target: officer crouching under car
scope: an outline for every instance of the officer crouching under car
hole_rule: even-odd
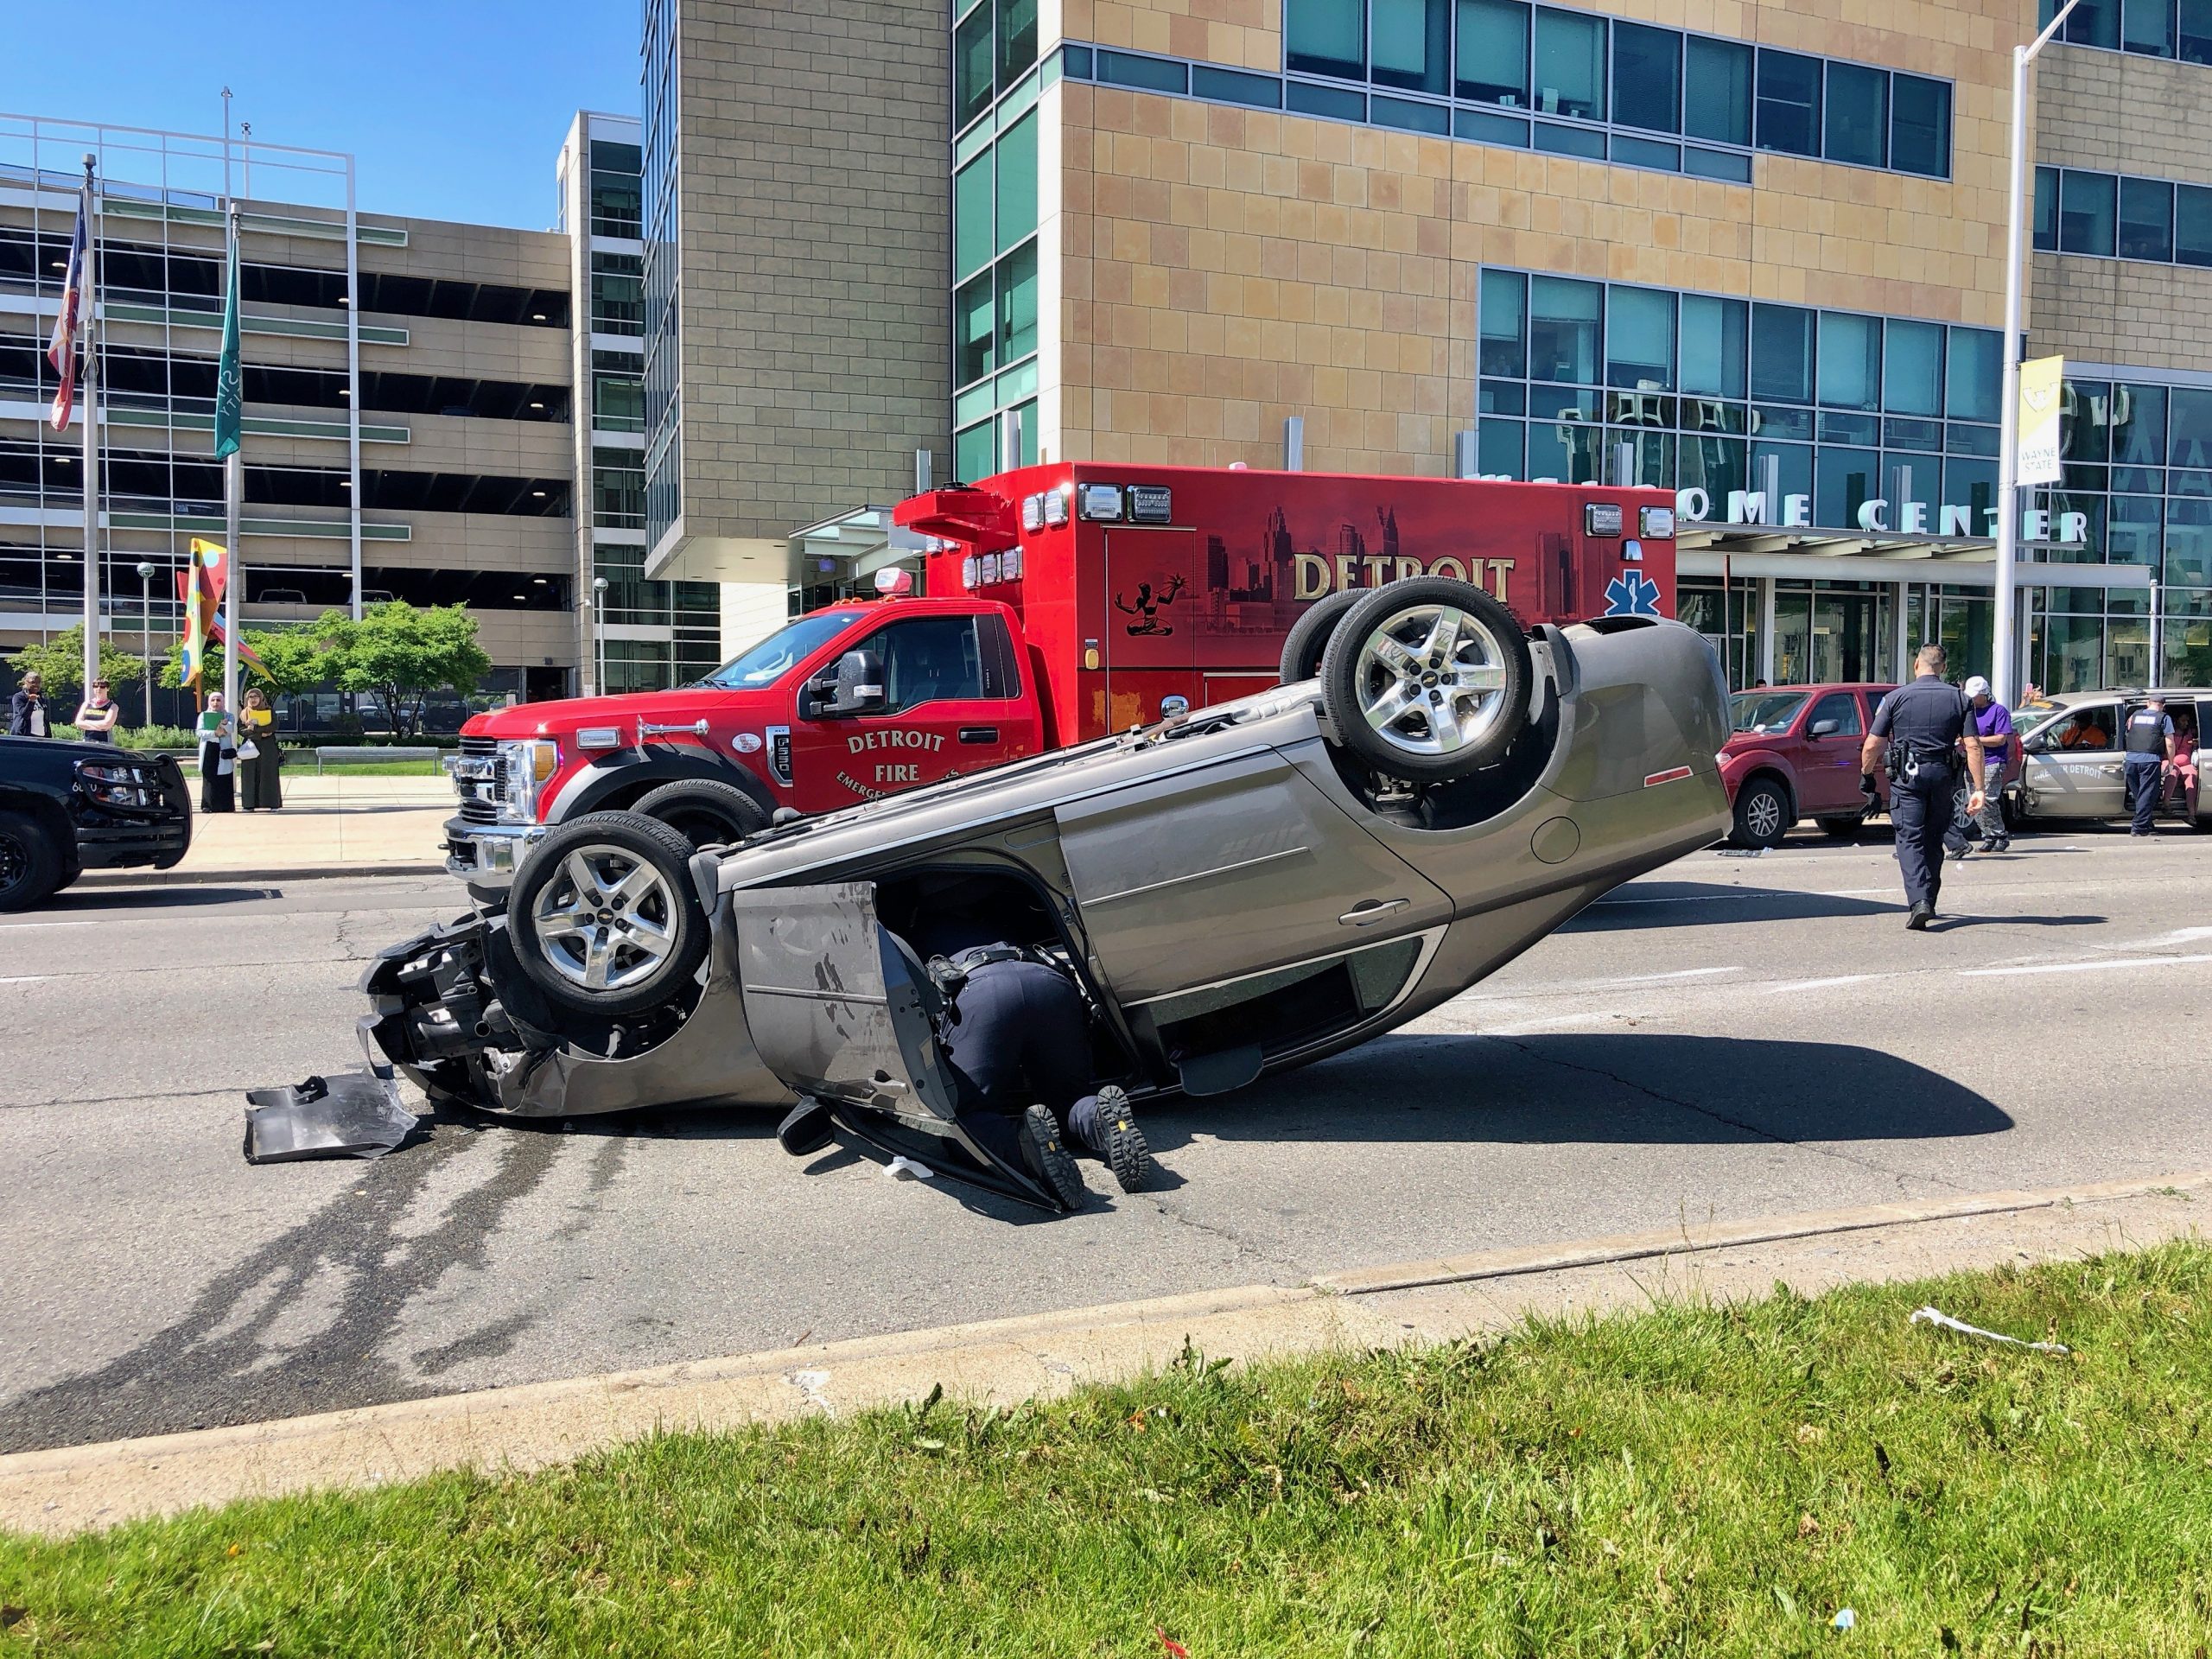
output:
[[[1954,820],[1955,784],[1961,748],[1970,786],[1967,813],[1979,813],[1984,804],[1983,753],[1967,697],[1942,678],[1947,659],[1941,645],[1923,645],[1916,658],[1916,679],[1888,695],[1880,704],[1861,751],[1861,771],[1869,775],[1886,753],[1896,847],[1909,906],[1908,929],[1922,931],[1933,918],[1940,894],[1945,836]]]
[[[1112,1084],[1094,1089],[1089,1012],[1082,993],[1067,973],[1035,953],[1007,941],[984,902],[971,907],[942,910],[919,926],[912,940],[947,1005],[939,1043],[961,1091],[960,1114],[973,1133],[996,1141],[988,1120],[1012,1121],[1021,1160],[1071,1209],[1080,1206],[1088,1191],[1066,1143],[1071,1141],[1109,1163],[1123,1192],[1137,1191],[1152,1171],[1148,1147],[1123,1090]]]

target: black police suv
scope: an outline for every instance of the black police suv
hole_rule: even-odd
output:
[[[44,902],[88,868],[172,868],[184,857],[191,837],[191,810],[183,775],[175,760],[149,752],[130,752],[114,745],[0,736],[0,912],[26,910]]]

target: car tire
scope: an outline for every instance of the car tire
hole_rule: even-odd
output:
[[[734,842],[768,826],[767,814],[752,797],[735,785],[715,780],[680,780],[658,786],[638,799],[631,810],[670,826],[685,837],[693,849]]]
[[[1774,778],[1758,778],[1746,784],[1737,796],[1732,840],[1737,847],[1751,849],[1767,849],[1780,846],[1796,821],[1783,786]]]
[[[584,815],[555,828],[524,860],[508,892],[507,925],[522,970],[557,1010],[590,1017],[613,1018],[649,1010],[665,1003],[695,976],[709,946],[709,921],[688,874],[692,846],[674,827],[633,812],[613,811]]]
[[[1822,817],[1815,821],[1820,828],[1829,837],[1839,840],[1853,840],[1859,836],[1863,827],[1864,818],[1859,816]]]
[[[0,811],[0,912],[28,910],[45,902],[62,884],[67,864],[49,830],[33,816],[16,811]]]
[[[1416,783],[1447,781],[1496,764],[1525,725],[1534,672],[1527,638],[1508,608],[1491,595],[1463,580],[1429,576],[1399,580],[1361,594],[1329,633],[1319,668],[1325,708],[1340,746],[1361,764],[1378,773]],[[1448,729],[1434,717],[1444,709],[1452,713]]]
[[[1313,679],[1319,673],[1321,662],[1327,641],[1347,610],[1366,594],[1364,589],[1349,588],[1332,593],[1311,604],[1295,622],[1286,639],[1279,664],[1279,683],[1287,686]]]

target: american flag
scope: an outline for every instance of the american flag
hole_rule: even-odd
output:
[[[92,208],[90,184],[82,188],[64,283],[64,292],[47,356],[60,381],[52,408],[51,424],[57,432],[67,429],[74,403],[77,344],[87,286],[88,265],[87,233]]]

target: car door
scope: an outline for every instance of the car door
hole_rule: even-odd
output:
[[[2119,747],[2121,710],[2117,702],[2098,702],[2080,706],[2038,730],[2026,747],[2022,784],[2023,801],[2031,817],[2083,819],[2115,816],[2121,810],[2124,796],[2122,752]]]
[[[937,995],[918,957],[878,921],[874,883],[853,882],[734,891],[728,899],[737,939],[737,976],[752,1044],[762,1065],[793,1092],[831,1106],[840,1125],[871,1144],[1054,1208],[1054,1201],[1011,1156],[1012,1142],[972,1130],[959,1121],[957,1085],[938,1041],[933,1010]]]
[[[824,811],[937,782],[1010,759],[1008,733],[1017,734],[1014,753],[1026,750],[1028,724],[1015,662],[999,617],[937,613],[895,618],[851,647],[874,652],[882,660],[886,700],[880,710],[863,715],[809,715],[803,705],[795,713],[791,734],[793,804],[807,813]]]
[[[1801,813],[1815,817],[1855,814],[1860,809],[1859,758],[1865,736],[1859,697],[1851,690],[1834,690],[1815,698],[1801,728],[1802,735],[1795,760],[1798,773]]]
[[[1445,893],[1375,839],[1272,748],[1150,777],[1057,807],[1061,847],[1093,954],[1120,1001],[1128,1004],[1340,951],[1448,920],[1452,906]]]

